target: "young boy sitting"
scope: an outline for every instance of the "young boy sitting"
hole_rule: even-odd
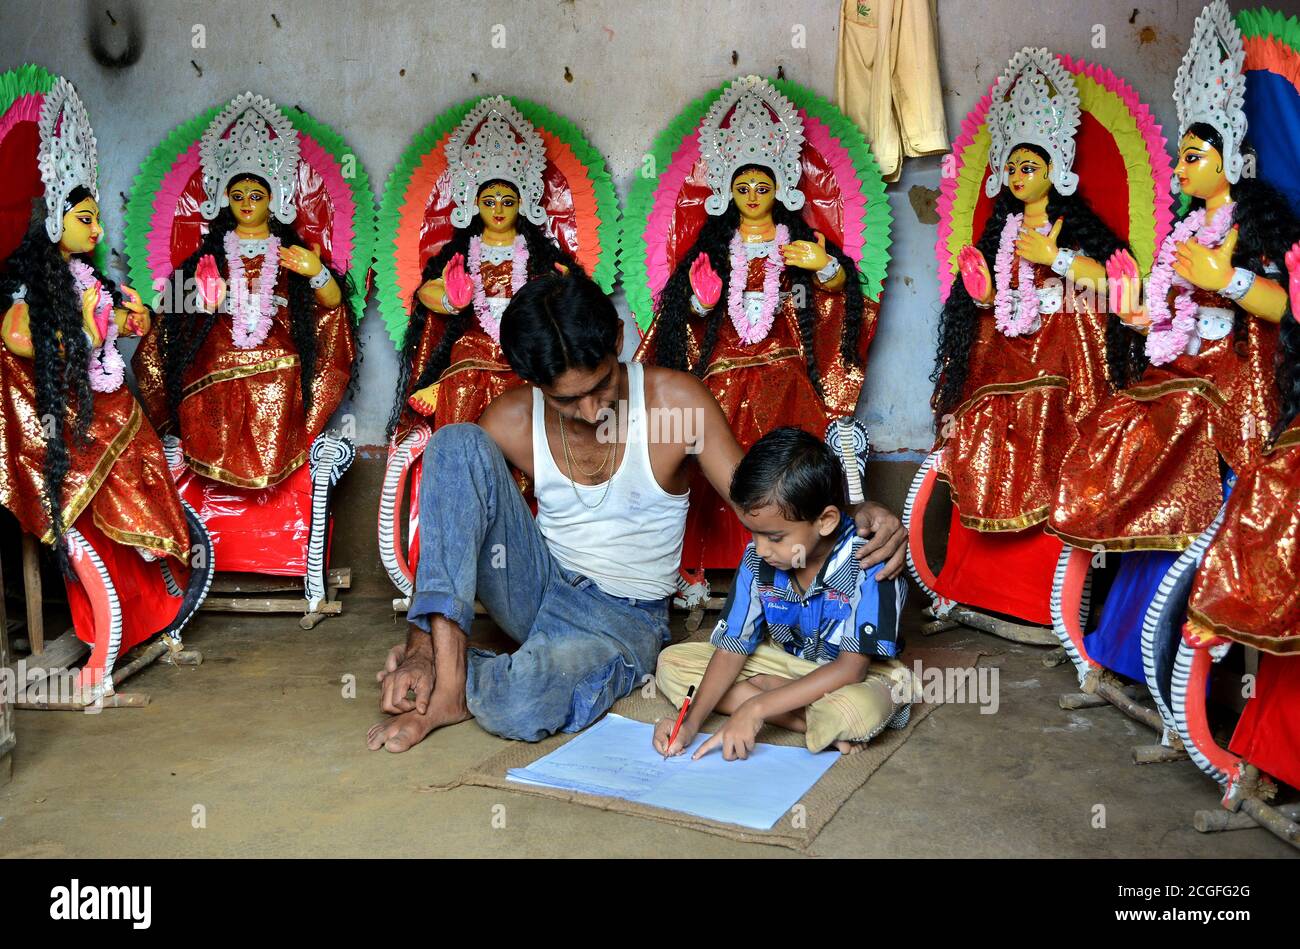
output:
[[[730,501],[754,539],[744,552],[726,607],[708,643],[682,643],[665,649],[659,656],[656,680],[664,695],[679,709],[691,685],[698,686],[677,737],[669,744],[675,717],[657,722],[652,744],[662,755],[681,755],[714,710],[730,715],[729,721],[694,753],[695,759],[720,746],[725,759],[747,758],[765,721],[804,734],[808,749],[816,753],[832,745],[843,754],[854,753],[886,726],[905,727],[911,704],[895,704],[895,696],[911,697],[911,676],[895,657],[901,648],[897,626],[907,590],[903,578],[878,582],[879,565],[862,571],[853,553],[863,541],[846,512],[845,474],[836,455],[824,442],[798,428],[776,428],[754,444],[737,467],[730,486]]]

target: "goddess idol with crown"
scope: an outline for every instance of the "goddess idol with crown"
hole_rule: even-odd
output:
[[[647,171],[633,184],[624,221],[621,261],[629,302],[639,325],[646,329],[637,359],[698,374],[718,400],[742,449],[775,427],[794,424],[820,436],[831,418],[854,415],[863,381],[868,348],[875,332],[889,239],[890,218],[879,170],[859,132],[833,104],[791,82],[750,76],[733,80],[689,106],[657,141]],[[733,567],[750,538],[725,502],[700,478],[692,485],[683,568]]]
[[[374,218],[367,178],[339,136],[298,109],[282,109],[260,95],[247,92],[177,128],[150,154],[134,184],[128,210],[128,247],[133,275],[154,287],[159,317],[132,360],[141,394],[151,420],[172,442],[183,497],[191,498],[213,534],[220,569],[305,577],[305,612],[313,615],[325,596],[330,491],[353,457],[351,442],[324,429],[348,390],[358,349],[353,324],[361,312]]]
[[[176,494],[162,445],[124,381],[125,365],[116,340],[149,331],[150,315],[132,289],[115,284],[103,271],[96,142],[86,110],[71,83],[31,64],[0,75],[0,150],[7,158],[0,188],[0,306],[4,309],[0,358],[0,501],[17,519],[23,531],[53,548],[64,571],[75,634],[94,648],[78,679],[81,700],[89,703],[114,691],[113,671],[118,655],[160,633],[178,650],[180,631],[204,599],[211,570],[211,549],[202,524]]]
[[[1114,388],[1124,386],[1143,370],[1142,340],[1104,312],[1104,262],[1124,247],[1148,262],[1170,223],[1168,200],[1158,197],[1171,170],[1158,124],[1128,85],[1107,70],[1042,49],[1022,48],[987,93],[966,118],[942,186],[937,254],[943,295],[932,404],[939,439],[916,477],[903,515],[909,531],[909,560],[916,583],[931,595],[934,614],[942,619],[959,605],[961,616],[991,631],[1053,645],[1048,598],[1062,543],[1043,529],[1055,495],[1062,458],[1075,439],[1077,422]],[[932,572],[924,550],[924,511],[938,479],[947,482],[953,505],[942,568]],[[1016,618],[1028,626],[1012,626],[974,611]]]
[[[1258,455],[1238,472],[1226,503],[1210,526],[1179,556],[1162,581],[1143,625],[1142,650],[1147,682],[1160,713],[1194,762],[1222,786],[1224,808],[1245,813],[1293,846],[1300,846],[1300,825],[1268,804],[1279,782],[1300,788],[1300,749],[1294,728],[1300,714],[1300,487],[1300,245],[1295,243],[1285,255],[1290,305],[1281,320],[1276,379],[1281,414]],[[1240,11],[1233,20],[1242,35],[1246,88],[1243,109],[1250,121],[1256,180],[1272,184],[1295,212],[1300,210],[1300,188],[1295,175],[1296,129],[1300,127],[1300,20],[1262,8]],[[1243,710],[1226,747],[1220,746],[1207,709],[1210,677],[1218,666],[1236,667],[1235,659],[1249,649],[1258,661]],[[1227,674],[1233,687],[1240,688],[1235,670]],[[1240,181],[1232,196],[1241,204]]]
[[[499,346],[500,319],[512,296],[530,280],[559,269],[584,268],[607,293],[612,290],[618,214],[616,197],[603,159],[570,122],[523,98],[496,95],[464,102],[445,113],[415,136],[386,184],[380,213],[385,239],[377,256],[379,306],[400,356],[398,384],[389,424],[390,449],[379,513],[380,556],[397,590],[409,597],[418,551],[418,491],[421,455],[433,427],[476,420],[494,398],[522,382],[508,365]],[[404,541],[397,521],[409,485],[409,539]]]
[[[1139,264],[1122,252],[1107,262],[1112,306],[1143,340],[1150,367],[1129,387],[1109,399],[1079,425],[1080,437],[1065,459],[1049,525],[1067,545],[1057,570],[1052,598],[1054,626],[1087,691],[1112,683],[1113,674],[1140,680],[1146,675],[1142,644],[1142,622],[1170,565],[1210,526],[1223,503],[1227,482],[1262,455],[1278,420],[1279,400],[1275,374],[1279,323],[1289,308],[1282,267],[1285,255],[1300,235],[1300,223],[1278,191],[1248,169],[1243,37],[1224,1],[1216,0],[1202,11],[1173,86],[1179,125],[1178,160],[1172,186],[1184,196],[1183,215],[1161,245],[1148,278],[1145,306],[1139,301]],[[1103,603],[1086,606],[1087,579],[1100,552],[1108,552],[1107,571],[1118,561]],[[1165,741],[1173,729],[1162,714]]]

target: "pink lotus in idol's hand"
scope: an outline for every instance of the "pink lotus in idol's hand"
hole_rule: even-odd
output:
[[[722,287],[721,279],[712,266],[707,254],[701,253],[691,265],[689,272],[690,283],[697,300],[706,308],[712,308],[719,300]]]
[[[1292,315],[1296,320],[1300,322],[1300,241],[1298,241],[1285,256],[1285,263],[1289,273],[1289,287],[1291,311]]]
[[[959,251],[958,264],[964,286],[973,300],[984,301],[988,299],[991,281],[987,263],[982,253],[972,245],[966,245]]]
[[[225,284],[213,255],[208,254],[200,259],[195,269],[195,278],[198,288],[200,303],[208,311],[216,310],[224,300],[226,289]]]
[[[449,261],[443,273],[444,287],[449,301],[454,309],[458,311],[469,305],[473,297],[473,283],[465,268],[465,259],[463,254],[457,252]]]

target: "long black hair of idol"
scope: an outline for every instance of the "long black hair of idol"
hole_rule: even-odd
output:
[[[45,203],[38,200],[26,235],[7,262],[0,284],[0,300],[7,300],[25,286],[35,369],[36,409],[47,437],[43,472],[44,499],[59,562],[66,568],[66,553],[60,540],[67,525],[62,524],[63,486],[70,467],[68,436],[77,445],[85,445],[94,411],[94,394],[89,381],[90,345],[83,327],[82,306],[73,277],[57,243],[50,241],[45,229]],[[123,305],[117,284],[96,269],[95,276],[112,297],[115,307]],[[92,195],[87,189],[77,186],[64,201],[63,214]],[[78,259],[94,267],[89,255],[77,255]]]
[[[1292,312],[1283,317],[1281,326],[1276,379],[1280,397],[1281,409],[1279,422],[1273,433],[1274,440],[1290,426],[1300,413],[1300,321],[1295,318]]]
[[[1232,260],[1233,265],[1264,276],[1266,268],[1275,267],[1285,276],[1285,254],[1300,237],[1300,220],[1280,192],[1265,181],[1244,175],[1229,189],[1233,204],[1233,224],[1238,230],[1238,238]],[[1222,138],[1214,127],[1206,123],[1193,123],[1184,134],[1193,134],[1222,153]],[[1234,341],[1238,353],[1244,355],[1250,317],[1238,306],[1234,322]],[[1193,198],[1189,203],[1187,214],[1204,207],[1204,200]],[[1285,385],[1282,379],[1284,366],[1279,366],[1278,386],[1285,399]],[[1248,168],[1254,154],[1246,143],[1242,150],[1248,159]]]
[[[391,440],[405,412],[410,412],[406,401],[415,392],[436,382],[449,365],[452,347],[473,324],[476,317],[472,302],[459,311],[448,315],[446,326],[425,367],[417,378],[412,379],[412,368],[430,312],[420,300],[417,291],[411,298],[408,323],[403,340],[396,397],[387,428],[387,435]],[[525,239],[528,252],[528,280],[556,272],[557,263],[571,271],[582,268],[569,254],[550,239],[544,231],[521,213],[515,220],[516,231]],[[449,241],[425,264],[421,277],[421,284],[440,278],[449,261],[457,253],[462,254],[468,270],[471,238],[483,234],[484,224],[482,216],[476,213],[467,227],[457,229]],[[509,187],[518,199],[518,189],[511,183],[502,179],[491,179],[479,186],[476,197],[491,186]]]
[[[203,344],[221,316],[220,311],[189,313],[195,293],[187,289],[184,293],[164,295],[158,338],[172,433],[181,436],[179,416],[185,376]],[[291,338],[299,357],[303,409],[310,409],[316,364],[316,299],[307,277],[281,267],[287,275]],[[196,266],[205,255],[212,255],[223,279],[229,280],[229,267],[224,250],[224,239],[237,225],[229,206],[221,209],[198,247],[179,267],[181,280],[173,279],[171,286],[193,289]],[[349,275],[329,267],[341,291],[341,304],[346,310],[348,331],[353,332],[354,316],[351,298],[354,287]],[[268,221],[269,230],[280,242],[282,248],[306,246],[295,230],[272,215]],[[257,175],[242,175],[228,183],[227,189],[242,181],[254,181],[270,193],[269,184]],[[348,389],[354,387],[358,360],[353,363]]]
[[[959,276],[954,282],[940,315],[939,341],[935,365],[930,377],[935,386],[932,403],[937,429],[942,426],[944,418],[960,405],[969,370],[970,352],[978,335],[979,320],[986,312],[977,307]],[[1092,260],[1104,265],[1111,255],[1126,247],[1077,193],[1067,196],[1061,195],[1053,185],[1048,192],[1047,216],[1050,223],[1063,218],[1058,246],[1077,250]],[[1111,384],[1116,388],[1124,388],[1140,376],[1148,364],[1144,353],[1145,337],[1124,326],[1118,316],[1111,314],[1106,322],[1106,354]],[[992,276],[1001,235],[1008,215],[1023,211],[1023,203],[1005,186],[994,201],[992,212],[975,246],[984,256]],[[1011,150],[1028,149],[1046,162],[1052,161],[1049,154],[1037,145],[1020,143]]]
[[[730,243],[740,223],[740,212],[733,200],[722,215],[709,216],[690,250],[683,257],[663,288],[655,308],[658,325],[654,356],[656,364],[704,377],[727,312],[730,272]],[[722,282],[720,298],[708,315],[696,365],[688,367],[687,322],[692,317],[690,269],[698,255],[705,254]],[[858,353],[864,306],[858,268],[839,246],[826,239],[826,252],[837,260],[845,272],[844,295],[845,315],[840,343],[841,356],[847,365],[862,365]],[[823,391],[814,348],[817,314],[814,304],[814,273],[800,267],[785,268],[796,303],[797,324],[809,379],[819,396]],[[791,212],[778,200],[773,206],[773,224],[787,226],[791,240],[816,242],[814,231],[798,212]],[[731,180],[754,169],[772,175],[771,168],[753,163],[736,169]]]

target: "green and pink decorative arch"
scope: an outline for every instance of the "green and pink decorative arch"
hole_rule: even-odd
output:
[[[297,108],[281,107],[297,131],[300,157],[297,176],[298,215],[292,225],[306,244],[319,243],[324,261],[349,275],[353,284],[352,305],[358,322],[363,314],[373,253],[375,206],[369,178],[355,153],[335,130]],[[142,293],[164,280],[197,248],[209,224],[197,210],[204,197],[198,145],[205,130],[227,103],[221,103],[172,130],[144,161],[130,191],[126,214],[126,249],[132,286]]]
[[[878,301],[888,262],[892,218],[880,169],[858,128],[833,104],[816,93],[785,79],[768,80],[797,107],[804,124],[803,174],[799,186],[807,198],[802,214],[811,224],[841,246],[858,265],[864,295]],[[731,83],[726,83],[689,104],[656,138],[629,193],[620,240],[619,264],[630,309],[643,332],[650,326],[655,300],[707,217],[702,198],[705,176],[698,140],[699,127],[710,109]]]
[[[385,186],[376,225],[376,281],[379,309],[394,345],[400,348],[406,330],[410,300],[420,284],[423,266],[455,232],[449,216],[453,206],[450,174],[445,151],[447,140],[482,97],[477,97],[450,108],[418,133],[403,153]],[[613,290],[619,215],[618,203],[604,159],[573,123],[540,105],[520,97],[505,97],[533,125],[545,145],[547,163],[542,204],[547,209],[548,223],[542,228],[578,261],[607,294]]]

